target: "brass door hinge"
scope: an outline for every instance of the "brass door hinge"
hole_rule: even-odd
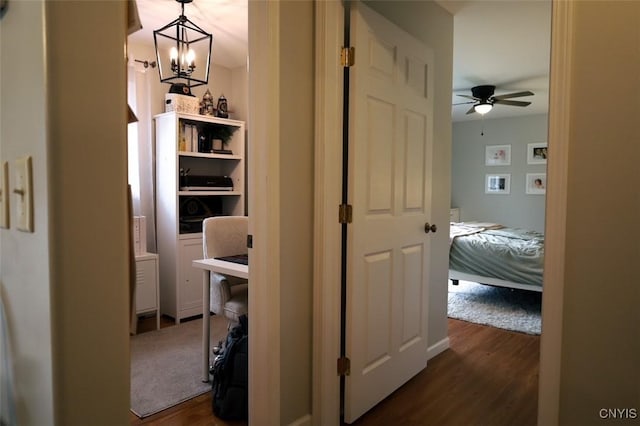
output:
[[[355,63],[355,48],[353,47],[342,47],[341,52],[341,65],[344,67],[350,67],[354,65]]]
[[[342,357],[337,359],[337,370],[338,376],[346,376],[350,375],[350,359],[346,357]]]
[[[348,204],[343,204],[339,205],[339,223],[344,224],[351,223],[352,221],[352,206]]]

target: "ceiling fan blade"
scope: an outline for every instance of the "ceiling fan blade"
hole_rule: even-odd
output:
[[[451,104],[454,106],[460,105],[473,104],[477,102],[474,101],[471,101],[467,102],[463,102]]]
[[[531,104],[532,103],[527,101],[523,101],[503,100],[497,99],[492,103],[496,104],[500,104],[512,106],[516,106],[523,107],[527,106]]]
[[[475,105],[473,106],[468,110],[466,114],[470,114],[475,112]]]
[[[530,91],[523,91],[521,92],[516,92],[508,94],[494,96],[493,98],[496,100],[500,100],[518,97],[529,96],[535,95],[534,94],[534,93]]]
[[[476,98],[477,97],[461,94],[457,94],[457,96],[458,96],[470,99],[477,101],[479,101],[482,99]]]

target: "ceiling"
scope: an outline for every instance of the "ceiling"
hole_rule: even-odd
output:
[[[454,15],[453,104],[469,100],[456,95],[459,94],[471,95],[471,87],[479,85],[496,85],[495,95],[530,90],[533,96],[512,99],[532,102],[528,107],[516,107],[501,105],[495,105],[492,111],[485,115],[485,119],[548,113],[548,107],[551,25],[551,0],[511,0],[507,1],[471,0],[441,0],[437,2]],[[466,104],[453,106],[453,122],[482,118],[478,113],[466,114],[472,105]]]
[[[248,0],[196,0],[185,4],[185,16],[199,27],[213,35],[213,42],[212,63],[228,68],[234,68],[246,65],[248,52]],[[179,17],[181,10],[181,4],[176,0],[136,0],[140,20],[142,25],[142,29],[132,34],[130,40],[144,44],[153,43],[153,31],[162,27]]]
[[[548,107],[548,91],[551,21],[551,0],[438,0],[437,2],[454,15],[453,104],[468,101],[456,94],[471,95],[471,87],[484,84],[496,85],[495,95],[528,90],[533,92],[535,96],[513,99],[533,102],[526,108],[497,105],[486,115],[485,119],[547,113]],[[185,15],[192,21],[214,35],[213,62],[224,67],[233,68],[246,65],[248,50],[248,0],[196,0],[185,5]],[[161,27],[178,17],[180,13],[180,4],[175,0],[136,0],[143,29],[130,36],[132,40],[149,44],[153,39],[152,31]],[[452,106],[453,122],[482,118],[478,113],[466,114],[471,105],[465,104]]]

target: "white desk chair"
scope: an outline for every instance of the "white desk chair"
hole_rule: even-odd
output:
[[[248,217],[244,216],[219,216],[207,218],[203,221],[203,250],[204,258],[214,258],[242,254],[247,252]],[[227,276],[211,272],[211,282],[210,311],[217,315],[223,315],[233,324],[237,323],[240,316],[248,313],[248,284],[246,280],[231,276]]]

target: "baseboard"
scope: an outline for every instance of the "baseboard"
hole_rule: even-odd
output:
[[[310,414],[307,414],[303,416],[290,423],[288,426],[310,426],[312,418]]]
[[[450,346],[449,341],[449,337],[446,337],[428,348],[427,351],[427,359],[431,359],[441,353],[448,349]]]

